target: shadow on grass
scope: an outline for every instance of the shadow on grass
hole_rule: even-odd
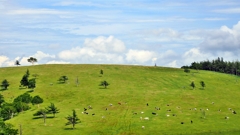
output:
[[[76,128],[73,129],[72,127],[70,128],[71,127],[67,127],[63,129],[66,130],[75,130]]]
[[[28,90],[27,93],[31,93],[35,91],[32,89],[33,90]]]
[[[19,90],[28,89],[25,87],[19,87]]]
[[[98,89],[109,89],[107,88],[101,87]]]
[[[31,119],[43,119],[43,117],[41,116],[33,116],[35,117]],[[53,116],[47,116],[46,119],[52,119],[56,117]]]

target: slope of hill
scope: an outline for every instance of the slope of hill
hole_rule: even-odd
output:
[[[213,134],[217,133],[228,134],[236,134],[240,133],[239,125],[240,119],[240,101],[239,78],[235,76],[207,71],[197,71],[191,70],[191,73],[184,73],[182,69],[140,66],[110,65],[42,65],[23,67],[16,67],[0,68],[0,81],[7,79],[10,84],[9,89],[1,92],[7,102],[12,102],[14,98],[21,94],[30,91],[27,89],[19,89],[19,82],[28,68],[31,75],[35,73],[39,75],[36,81],[37,86],[34,92],[29,92],[33,96],[38,95],[45,100],[39,107],[31,105],[31,109],[21,113],[6,122],[13,124],[15,128],[19,128],[20,123],[22,126],[22,131],[24,135],[50,135],[101,134],[182,134]],[[41,108],[47,107],[53,102],[60,111],[55,118],[46,118],[46,124],[43,123],[43,119],[34,119],[33,114]],[[65,126],[66,121],[65,117],[72,114],[74,108],[82,123],[76,125],[76,129],[72,130],[70,126]],[[59,84],[57,80],[63,75],[66,75],[69,79],[66,84]],[[104,80],[110,83],[106,90],[98,84]],[[90,104],[93,108],[87,110],[88,114],[82,114],[83,108],[87,108]],[[194,80],[196,87],[193,91],[189,84]],[[206,85],[205,89],[201,88],[200,81],[204,81]],[[75,83],[77,76],[80,83],[78,87]],[[101,68],[104,72],[101,77],[100,73]],[[233,114],[231,110],[235,110],[238,114]],[[146,116],[150,120],[143,120]],[[224,118],[229,116],[229,120]],[[141,121],[140,117],[144,118]]]

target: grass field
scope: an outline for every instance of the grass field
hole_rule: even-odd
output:
[[[87,135],[116,134],[122,135],[129,134],[136,135],[147,134],[151,135],[158,134],[240,134],[240,129],[239,125],[240,121],[240,88],[239,77],[213,72],[191,70],[191,73],[186,73],[181,69],[158,67],[138,66],[116,65],[76,65],[71,64],[67,65],[41,65],[22,67],[16,67],[0,68],[0,81],[7,79],[10,84],[9,89],[1,92],[7,102],[12,102],[14,98],[30,90],[26,89],[19,89],[20,81],[28,68],[31,74],[38,74],[36,91],[29,93],[33,96],[38,95],[45,100],[39,107],[31,105],[31,109],[20,114],[6,122],[13,124],[14,128],[18,128],[21,123],[23,135],[75,135],[80,134]],[[60,110],[56,117],[46,119],[46,126],[43,122],[43,119],[34,119],[33,115],[38,109],[47,107],[53,102]],[[72,130],[70,126],[65,126],[66,121],[65,117],[72,114],[74,108],[82,123],[76,125],[76,129]],[[66,75],[69,79],[66,84],[58,84],[58,80],[61,75]],[[106,90],[98,84],[104,80],[110,83]],[[82,114],[84,106],[86,108],[90,105],[94,108],[88,111],[89,115]],[[205,89],[201,88],[200,81],[204,81],[206,85]],[[194,90],[189,86],[193,80],[196,86]],[[80,84],[77,88],[75,83],[77,75],[79,80]],[[149,120],[141,120],[140,117],[149,117]],[[235,110],[238,114],[233,114],[229,108]],[[101,68],[104,73],[102,77],[100,73]],[[155,107],[160,107],[160,110],[156,110]],[[154,116],[152,112],[158,113]],[[224,118],[229,116],[229,120]],[[92,116],[93,112],[96,115]],[[146,127],[143,130],[142,126]]]

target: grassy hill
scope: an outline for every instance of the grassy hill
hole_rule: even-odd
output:
[[[37,82],[37,86],[34,92],[30,92],[31,96],[38,95],[44,99],[44,103],[40,104],[40,107],[31,105],[31,109],[20,114],[6,122],[13,124],[15,128],[19,128],[20,123],[22,126],[22,131],[24,135],[53,135],[100,134],[183,134],[239,134],[240,110],[240,87],[239,77],[230,75],[206,71],[197,71],[191,70],[191,73],[184,73],[182,69],[157,67],[137,66],[111,65],[38,65],[36,66],[0,68],[0,81],[7,79],[10,83],[9,89],[1,92],[7,102],[12,102],[15,97],[29,91],[28,89],[19,89],[19,83],[28,68],[31,74],[38,74]],[[60,111],[55,118],[50,118],[46,119],[46,126],[43,122],[43,119],[34,119],[33,114],[41,108],[47,107],[53,102]],[[76,125],[76,129],[72,130],[70,126],[65,126],[66,121],[65,117],[72,114],[74,108],[82,123]],[[63,75],[69,76],[68,84],[59,84],[57,80]],[[99,86],[100,82],[105,80],[110,83],[107,89]],[[90,105],[94,108],[86,111],[90,114],[82,114],[84,106],[86,108]],[[201,89],[200,81],[204,81],[206,85],[205,90]],[[189,84],[194,80],[196,87],[193,91]],[[80,83],[78,88],[75,83],[77,76]],[[140,117],[149,117],[149,120],[141,120]],[[238,114],[233,114],[229,108],[235,110]],[[100,73],[101,68],[104,73],[102,77]],[[152,112],[158,113],[153,116]],[[160,110],[154,108],[159,106]],[[229,116],[229,120],[224,118]],[[96,115],[92,116],[93,112]],[[146,127],[143,130],[142,126]]]

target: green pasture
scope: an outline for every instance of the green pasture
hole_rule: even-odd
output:
[[[67,65],[41,65],[0,68],[0,81],[7,79],[10,84],[9,89],[1,92],[4,97],[6,102],[12,102],[14,98],[23,93],[28,92],[33,96],[38,95],[45,100],[39,107],[31,105],[31,109],[21,113],[6,122],[14,125],[14,128],[18,129],[21,123],[23,135],[126,135],[144,135],[167,134],[240,134],[240,82],[239,77],[215,72],[191,70],[191,73],[185,73],[183,69],[159,67],[119,65],[79,65],[69,64]],[[50,103],[54,103],[56,107],[60,109],[60,113],[56,114],[55,118],[50,117],[46,119],[46,124],[44,124],[43,119],[35,119],[33,115],[37,110],[47,107]],[[35,91],[30,93],[28,89],[19,89],[20,81],[27,69],[30,71],[30,79],[32,74],[38,74]],[[72,109],[75,109],[79,118],[82,123],[76,125],[76,129],[72,130],[70,126],[65,126],[67,116],[72,114]],[[59,84],[57,80],[63,75],[65,75],[70,79],[64,84]],[[110,84],[105,90],[99,83],[105,80]],[[83,108],[87,108],[90,105],[94,108],[86,111],[90,114],[82,114]],[[204,81],[206,86],[203,90],[199,81]],[[189,84],[193,81],[196,86],[193,90]],[[80,83],[78,87],[75,83],[77,76]],[[149,120],[139,119],[149,116]],[[238,114],[233,114],[231,110],[235,110]],[[103,75],[99,74],[101,69],[103,70]],[[154,108],[159,106],[160,110]],[[152,112],[158,114],[153,116]],[[224,118],[229,116],[229,120]]]

